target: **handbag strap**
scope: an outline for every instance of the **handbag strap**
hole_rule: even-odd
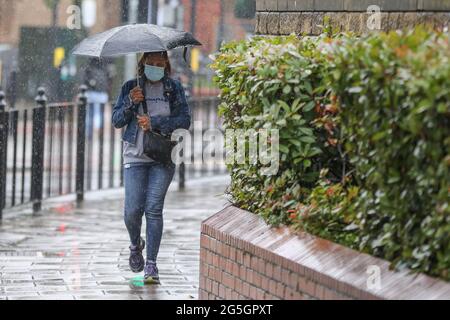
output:
[[[145,96],[146,95],[145,84],[145,78],[143,77],[139,77],[137,81],[137,82],[142,89],[144,95],[144,99],[142,103],[139,105],[142,105],[144,114],[148,114],[148,108]],[[151,133],[156,133],[160,135],[169,140],[170,140],[170,137],[162,135],[159,131],[155,132],[154,131]],[[135,111],[135,115],[138,115],[138,112]]]
[[[148,108],[147,103],[145,97],[146,93],[145,86],[145,81],[144,77],[139,77],[139,85],[142,89],[144,95],[144,99],[142,103],[139,105],[142,105],[144,114],[148,114]],[[167,139],[168,138],[159,133],[161,132],[156,132],[152,131],[152,134],[158,134],[162,136]],[[136,112],[135,112],[136,114],[138,113]]]
[[[145,85],[145,81],[144,77],[139,77],[139,86],[140,86],[142,90],[144,95],[144,99],[142,103],[141,101],[141,106],[142,104],[144,114],[148,114],[148,108],[145,95],[146,95]]]

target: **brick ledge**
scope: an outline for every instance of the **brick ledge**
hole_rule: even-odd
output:
[[[266,224],[262,218],[252,213],[230,205],[203,222],[201,230],[201,251],[200,298],[207,299],[212,280],[208,270],[214,270],[220,280],[227,278],[229,285],[213,296],[219,298],[239,297],[245,299],[257,299],[256,293],[261,297],[271,297],[269,288],[250,283],[250,293],[246,295],[234,291],[235,284],[247,284],[247,280],[235,272],[237,255],[229,252],[242,251],[244,255],[250,255],[246,262],[241,259],[239,267],[251,270],[251,274],[264,278],[268,267],[263,267],[264,262],[279,267],[287,274],[285,278],[297,276],[298,286],[289,287],[289,283],[284,283],[286,290],[308,291],[307,298],[323,299],[336,297],[356,299],[450,299],[450,283],[421,274],[412,275],[407,272],[396,272],[389,270],[389,262],[305,233],[294,234],[286,227],[272,228]],[[381,290],[367,288],[368,266],[379,266],[381,273]],[[301,286],[312,282],[316,288],[313,292]],[[209,259],[209,265],[206,258],[208,254],[213,257]],[[274,279],[281,283],[281,276]],[[258,270],[254,270],[258,263]]]

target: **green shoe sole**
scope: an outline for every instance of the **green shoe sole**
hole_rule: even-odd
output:
[[[150,277],[146,279],[144,277],[144,284],[160,284],[160,280],[159,279],[155,279],[155,278]]]

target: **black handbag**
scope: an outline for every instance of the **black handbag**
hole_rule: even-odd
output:
[[[178,143],[177,141],[172,141],[170,137],[166,137],[159,133],[154,131],[144,131],[143,145],[143,149],[144,154],[152,159],[157,162],[167,165],[173,165],[172,156],[172,152],[174,148]],[[148,114],[148,109],[147,104],[145,99],[142,103],[144,114]]]
[[[172,157],[172,153],[173,149],[177,144],[177,142],[171,140],[155,132],[151,131],[145,131],[144,134],[144,139],[143,143],[144,149],[144,154],[157,162],[164,164],[173,164]]]

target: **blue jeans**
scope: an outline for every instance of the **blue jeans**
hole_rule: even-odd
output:
[[[135,163],[124,165],[125,203],[124,219],[129,234],[132,246],[136,246],[140,243],[142,220],[144,213],[146,218],[147,261],[151,261],[156,262],[163,233],[163,211],[164,203],[167,191],[173,179],[175,171],[175,165],[165,165],[155,162],[151,163]]]

